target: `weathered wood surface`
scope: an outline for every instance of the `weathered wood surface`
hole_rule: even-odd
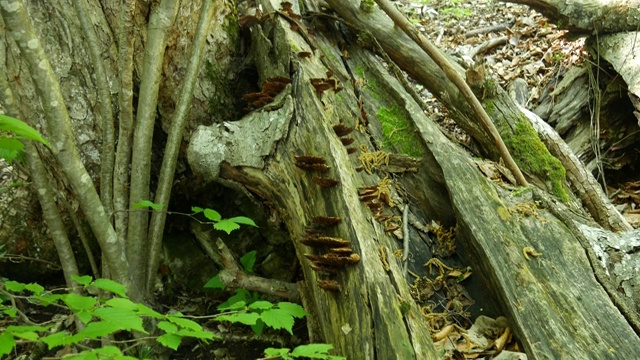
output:
[[[577,34],[598,34],[636,31],[640,25],[640,0],[619,0],[615,1],[601,0],[584,0],[574,1],[552,0],[501,0],[503,1],[527,5],[535,9],[550,19],[556,22],[560,28],[567,29]]]
[[[305,278],[306,307],[318,320],[322,333],[316,335],[323,341],[333,344],[338,354],[354,359],[437,359],[425,320],[412,300],[397,263],[390,259],[391,270],[385,271],[380,256],[381,247],[391,254],[398,246],[360,201],[357,192],[358,187],[376,184],[381,179],[377,176],[355,171],[357,154],[349,155],[332,127],[342,121],[351,128],[360,113],[356,97],[349,82],[339,82],[345,89],[336,94],[332,89],[318,94],[309,81],[313,78],[326,78],[329,69],[337,79],[348,80],[348,74],[339,60],[341,54],[334,48],[312,49],[300,34],[292,32],[288,21],[277,16],[261,25],[265,34],[286,33],[286,44],[291,44],[290,52],[277,60],[286,64],[293,61],[292,84],[264,109],[255,111],[235,123],[224,123],[198,129],[191,142],[189,152],[190,163],[194,171],[211,180],[218,174],[223,181],[236,183],[271,204],[290,232]],[[336,278],[341,288],[339,292],[324,291],[317,286],[316,280],[324,277],[313,271],[304,255],[319,252],[300,243],[315,216],[337,216],[343,219],[337,226],[324,230],[327,235],[351,241],[351,247],[360,258],[360,263],[342,269]],[[305,171],[296,167],[295,154],[323,157],[330,169],[327,173]],[[340,180],[339,186],[323,189],[311,180],[315,175]],[[366,145],[374,150],[366,135],[354,130],[349,136],[356,139],[352,146]],[[255,145],[262,142],[275,146],[256,151]],[[314,52],[311,58],[297,57],[300,51]],[[410,311],[403,316],[400,308],[410,304]]]
[[[370,34],[395,63],[415,79],[421,83],[450,110],[450,115],[460,127],[473,138],[487,157],[498,161],[498,158],[493,143],[478,125],[479,121],[471,111],[469,106],[453,84],[447,80],[441,69],[413,42],[399,29],[394,27],[393,22],[377,9],[371,13],[360,14],[357,4],[333,0],[329,0],[330,5],[347,21],[362,32]],[[515,133],[515,128],[525,117],[511,98],[501,89],[489,81],[481,91],[487,97],[483,101],[488,114],[495,124],[511,152],[515,150],[506,140]],[[603,217],[599,214],[608,214],[609,202],[606,197],[594,197],[589,195],[598,193],[597,184],[591,173],[573,171],[576,176],[568,178],[574,188],[585,188],[576,193],[584,204],[589,206],[589,210],[599,224],[608,228],[617,228],[615,223],[609,221],[619,222],[615,214]],[[546,170],[536,174],[528,170],[516,153],[511,154],[530,180],[542,186],[553,186],[546,177]],[[540,150],[542,157],[550,153],[540,144],[535,146]],[[568,158],[560,154],[553,154],[562,161]],[[568,163],[564,167],[571,168],[574,164]]]
[[[358,165],[354,155],[349,155],[331,127],[341,120],[351,127],[361,112],[347,71],[338,60],[341,54],[318,34],[316,39],[324,51],[314,49],[297,33],[290,32],[286,21],[278,19],[292,44],[292,87],[274,101],[272,109],[258,110],[239,121],[200,128],[190,144],[190,162],[194,171],[206,177],[218,172],[221,179],[235,182],[272,205],[289,229],[304,273],[310,309],[318,319],[324,341],[334,344],[338,353],[353,358],[436,358],[425,323],[409,295],[397,263],[392,260],[390,272],[385,272],[380,256],[380,248],[393,249],[400,247],[382,229],[358,198],[356,188],[377,183],[379,176],[354,171]],[[425,198],[425,192],[438,203],[450,202],[451,207],[440,207],[456,219],[461,246],[468,248],[479,275],[486,279],[487,287],[494,292],[531,358],[638,358],[640,354],[638,338],[595,280],[581,245],[560,222],[543,210],[536,211],[544,222],[535,217],[525,218],[507,209],[515,203],[528,203],[526,199],[516,199],[506,190],[497,191],[479,172],[468,156],[446,138],[395,80],[383,77],[374,79],[386,96],[381,98],[365,86],[363,96],[372,134],[379,125],[375,116],[377,106],[396,107],[416,124],[426,150],[419,173],[424,175],[422,186],[408,189],[417,198]],[[338,293],[327,292],[315,286],[319,275],[311,270],[303,254],[314,252],[299,242],[314,216],[340,216],[344,221],[328,231],[330,235],[350,240],[351,246],[362,258],[359,264],[345,268],[337,277],[342,290]],[[273,141],[281,139],[268,153],[252,159],[228,155],[217,156],[201,144],[210,144],[210,150],[231,144],[237,150],[254,147],[258,139],[246,135],[259,121],[264,135]],[[338,186],[326,189],[318,187],[310,178],[315,175],[296,168],[294,155],[323,156],[331,168],[325,175],[341,182]],[[329,69],[345,88],[338,95],[331,90],[318,94],[310,84],[310,78],[324,78]],[[382,72],[378,61],[351,48],[352,57],[345,62],[350,69],[363,66],[365,73]],[[367,135],[354,131],[355,144],[374,148]],[[528,245],[544,255],[527,261],[522,252]],[[313,51],[312,59],[300,59],[294,55],[299,51]],[[437,218],[438,207],[422,208],[427,215]],[[400,308],[406,302],[412,309],[403,318]],[[430,188],[443,189],[448,192],[438,194]],[[446,87],[446,80],[440,79],[441,88]]]

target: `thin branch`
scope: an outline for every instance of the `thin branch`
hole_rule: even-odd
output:
[[[409,214],[409,206],[410,205],[406,204],[403,210],[402,222],[403,224],[402,228],[403,230],[403,254],[402,258],[403,270],[403,276],[406,277],[407,273],[408,266],[409,248],[410,238],[408,222]]]
[[[152,142],[157,109],[158,94],[161,81],[167,34],[174,24],[180,2],[173,0],[163,0],[152,10],[147,30],[147,43],[145,47],[145,51],[133,143],[131,168],[132,170],[129,206],[144,200],[148,200],[150,196],[150,181]],[[132,281],[132,296],[135,300],[140,293],[144,291],[144,283],[146,279],[147,236],[148,222],[149,217],[147,212],[130,212],[127,236],[126,253]]]
[[[86,1],[80,0],[73,0],[73,5],[78,16],[84,35],[86,38],[93,69],[94,81],[97,90],[99,107],[102,118],[102,144],[100,178],[100,196],[107,215],[111,219],[113,212],[113,179],[115,138],[114,133],[114,117],[108,80],[102,57],[103,50],[98,45],[98,40],[93,25],[90,21],[91,17],[86,9]]]
[[[180,148],[183,138],[183,134],[197,79],[209,29],[213,15],[213,0],[204,0],[201,6],[199,20],[186,72],[177,106],[171,122],[171,126],[165,148],[155,200],[155,204],[161,204],[168,209],[173,181]],[[147,292],[152,292],[155,281],[156,271],[160,262],[163,234],[166,217],[166,212],[161,211],[152,213],[148,239],[150,259],[147,264],[147,278],[146,282]]]
[[[238,265],[230,250],[226,246],[222,240],[217,239],[216,244],[217,249],[214,249],[211,243],[196,236],[198,241],[210,258],[218,265],[223,268],[219,274],[219,278],[222,283],[229,287],[236,288],[241,288],[286,299],[293,302],[300,303],[300,294],[297,284],[250,275],[246,274]]]
[[[114,222],[119,243],[124,244],[126,240],[128,217],[128,207],[129,193],[128,189],[129,179],[129,167],[131,155],[133,128],[134,124],[133,117],[133,76],[134,30],[133,20],[136,6],[136,0],[125,0],[121,6],[120,19],[118,30],[118,49],[119,53],[118,66],[120,77],[120,90],[118,96],[119,120],[119,130],[117,148],[115,159],[113,192]]]
[[[493,141],[505,163],[506,167],[513,173],[519,185],[524,186],[528,185],[524,176],[510,154],[499,133],[468,85],[462,77],[453,66],[429,40],[420,34],[420,32],[387,0],[374,0],[378,5],[393,21],[400,28],[426,52],[456,86],[470,105],[481,121],[481,124]]]
[[[44,115],[48,125],[50,141],[53,145],[51,149],[57,160],[60,167],[67,178],[96,237],[107,258],[114,280],[126,285],[129,283],[124,256],[121,247],[115,245],[117,240],[114,228],[112,227],[90,176],[82,163],[74,141],[70,118],[55,74],[36,35],[23,3],[19,0],[10,4],[6,2],[0,3],[0,13],[8,30],[15,41],[28,68],[40,100]]]

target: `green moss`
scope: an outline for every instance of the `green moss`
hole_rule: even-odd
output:
[[[562,202],[567,202],[569,199],[565,184],[565,179],[566,171],[559,160],[551,155],[538,137],[538,135],[531,125],[526,120],[522,120],[517,123],[513,135],[507,136],[503,135],[505,143],[517,164],[524,171],[534,175],[545,181],[549,191],[559,198]]]
[[[484,108],[487,114],[487,115],[491,116],[495,113],[496,109],[494,102],[490,100],[486,100],[485,102],[484,100]]]
[[[365,68],[359,65],[355,67],[355,73],[358,77],[363,78],[364,78],[365,74]]]
[[[412,125],[406,120],[402,111],[396,106],[390,109],[383,107],[380,108],[376,115],[380,122],[385,139],[382,144],[384,148],[391,149],[389,148],[397,149],[404,154],[415,157],[419,157],[423,156],[423,146],[419,138],[415,133]]]
[[[374,7],[374,1],[372,0],[361,0],[360,5],[360,9],[368,13],[372,12]]]

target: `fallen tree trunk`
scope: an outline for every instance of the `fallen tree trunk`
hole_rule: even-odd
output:
[[[379,221],[392,219],[406,204],[434,219],[457,223],[458,245],[493,292],[529,356],[533,358],[639,358],[638,337],[596,280],[582,245],[567,227],[544,209],[536,209],[530,197],[512,194],[513,187],[490,183],[479,172],[469,156],[449,141],[402,87],[372,54],[343,38],[340,52],[329,39],[341,38],[341,34],[326,23],[323,32],[312,37],[299,22],[291,31],[292,13],[286,9],[253,28],[254,40],[264,39],[261,46],[254,42],[256,61],[265,63],[269,54],[277,54],[277,63],[259,70],[263,96],[279,77],[292,80],[277,96],[268,96],[271,103],[236,122],[198,128],[189,145],[189,161],[194,172],[209,181],[221,181],[252,193],[280,215],[291,235],[305,277],[302,292],[306,307],[318,322],[322,340],[333,344],[339,354],[356,359],[372,358],[425,359],[438,357],[428,336],[428,324],[412,298],[398,263],[385,255],[401,247]],[[468,107],[437,67],[409,42],[379,11],[364,14],[353,3],[330,0],[330,5],[348,22],[367,29],[397,63],[423,81],[459,118],[464,120],[490,155],[491,144],[472,120]],[[493,118],[505,133],[516,133],[514,124],[527,119],[506,95],[495,89],[490,95]],[[401,178],[408,196],[401,197],[397,187],[385,180],[392,168],[403,174]],[[395,149],[423,158],[419,165],[408,157],[390,154]],[[541,176],[543,187],[553,190],[558,187]],[[338,257],[335,245],[352,254]]]
[[[587,34],[601,34],[636,31],[640,25],[640,2],[636,0],[620,0],[616,1],[600,0],[585,0],[568,2],[560,0],[501,0],[503,1],[527,5],[538,11],[556,23],[560,28],[569,30],[576,35]]]

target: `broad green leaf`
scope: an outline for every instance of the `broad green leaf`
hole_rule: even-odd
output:
[[[38,341],[38,340],[40,336],[35,332],[30,331],[27,331],[23,332],[17,332],[13,333],[14,337],[19,337],[19,338],[34,342]]]
[[[167,333],[174,333],[178,331],[178,327],[174,324],[170,322],[166,321],[162,321],[158,323],[157,328],[158,328],[166,332]]]
[[[28,285],[18,282],[9,280],[5,282],[5,287],[7,291],[15,292],[19,292],[23,291],[26,287]]]
[[[229,234],[233,231],[239,229],[240,227],[237,223],[233,222],[228,219],[223,219],[225,220],[221,220],[213,225],[214,229],[221,231],[223,231]]]
[[[219,289],[223,289],[226,287],[225,286],[220,280],[219,274],[209,280],[204,286],[204,288]]]
[[[47,294],[39,296],[34,296],[33,298],[38,301],[39,301],[39,305],[46,306],[51,305],[49,304],[55,303],[59,300],[61,300],[65,298],[66,294],[51,294],[47,293]]]
[[[90,323],[93,319],[93,315],[91,311],[87,310],[80,310],[74,313],[84,324],[86,324]]]
[[[306,313],[303,307],[297,304],[289,302],[279,302],[277,305],[280,309],[286,312],[292,316],[296,318],[302,318],[306,316]]]
[[[50,144],[40,135],[38,131],[34,129],[25,122],[6,115],[0,114],[0,130],[12,132],[19,137],[25,139],[38,141],[48,146]]]
[[[221,311],[238,310],[242,309],[246,306],[248,301],[250,301],[250,294],[248,290],[242,289],[237,289],[235,294],[227,299],[228,300],[222,303],[223,304],[218,305],[217,310]]]
[[[296,347],[291,353],[292,356],[297,357],[303,357],[319,359],[327,359],[328,355],[328,351],[334,347],[330,344],[309,344],[307,345],[301,345]]]
[[[4,307],[1,310],[7,315],[12,318],[15,318],[17,315],[17,310],[16,308]]]
[[[94,281],[91,285],[103,290],[111,292],[124,298],[127,298],[126,293],[126,287],[119,283],[109,279],[102,278]]]
[[[189,319],[186,319],[180,316],[176,316],[171,315],[167,316],[167,320],[183,328],[195,331],[202,331],[202,327],[196,322]]]
[[[77,283],[80,285],[86,286],[90,284],[93,279],[91,276],[86,275],[82,276],[72,275],[72,279]]]
[[[154,202],[147,200],[143,200],[139,202],[138,202],[133,205],[133,209],[150,208],[154,210],[159,211],[163,209],[163,205],[154,203]]]
[[[141,316],[131,310],[119,308],[110,308],[102,307],[104,308],[99,308],[94,311],[94,315],[106,322],[112,322],[117,324],[124,329],[129,330],[134,330],[145,334],[147,333],[144,328]]]
[[[72,310],[75,312],[83,310],[90,310],[95,306],[97,302],[95,298],[91,297],[83,296],[73,293],[68,293],[63,298],[64,303]]]
[[[79,341],[66,332],[62,331],[41,338],[40,340],[46,344],[50,350],[55,347],[78,343]]]
[[[124,298],[113,298],[106,301],[105,304],[113,308],[116,308],[129,310],[133,311],[137,310],[140,304],[134,302],[128,299]]]
[[[260,315],[256,313],[249,313],[243,312],[241,313],[236,313],[221,315],[215,318],[216,320],[223,321],[228,321],[234,323],[241,323],[247,325],[254,325],[260,317]]]
[[[165,316],[146,306],[142,304],[137,304],[138,308],[138,311],[140,315],[148,316],[157,319],[163,319]]]
[[[40,295],[45,291],[44,287],[36,283],[31,283],[26,285],[26,290],[28,290],[30,291],[36,295]]]
[[[261,336],[263,330],[265,326],[265,323],[261,320],[259,318],[257,322],[256,320],[256,324],[250,326],[252,330],[256,336]]]
[[[192,207],[191,209],[194,214],[196,214],[200,213],[204,211],[204,209],[200,207]]]
[[[109,321],[98,321],[90,323],[82,330],[72,337],[77,340],[80,341],[87,339],[96,339],[108,335],[112,334],[117,331],[126,330],[126,328],[120,324]]]
[[[24,150],[24,144],[16,138],[0,136],[0,159],[4,159],[10,164],[14,162],[14,160],[24,161],[22,154]]]
[[[260,318],[264,321],[266,325],[274,329],[284,329],[292,335],[292,328],[294,323],[294,319],[291,315],[284,311],[280,309],[270,309],[264,311],[260,314]]]
[[[165,334],[160,336],[155,340],[164,346],[174,350],[178,350],[177,349],[181,343],[182,337],[174,334]]]
[[[0,356],[10,354],[14,348],[16,344],[12,334],[8,331],[3,331],[5,332],[0,333]]]
[[[263,310],[270,309],[274,307],[274,304],[268,301],[267,301],[261,300],[263,301],[258,301],[251,303],[248,307],[248,309],[257,310]]]
[[[240,260],[241,263],[245,272],[249,273],[253,272],[253,267],[255,263],[256,259],[256,255],[257,251],[253,250],[243,255]]]
[[[212,340],[214,339],[214,335],[212,332],[208,331],[193,331],[185,329],[182,329],[177,332],[174,334],[184,337],[191,337],[206,340]]]
[[[221,220],[221,215],[216,211],[211,209],[205,208],[203,211],[204,216],[208,219],[216,222]]]
[[[286,355],[287,357],[291,349],[286,348],[282,348],[278,349],[274,348],[268,348],[264,350],[264,354],[268,357],[274,357],[281,356],[284,360]]]
[[[234,222],[238,224],[248,225],[256,227],[258,227],[253,220],[247,217],[241,216],[236,216],[238,217],[233,217],[226,220],[228,220]]]

